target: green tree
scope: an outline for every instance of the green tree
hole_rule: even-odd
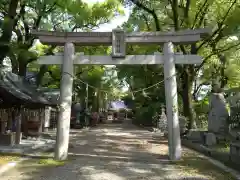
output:
[[[90,5],[81,1],[76,1],[68,0],[64,1],[58,0],[12,0],[8,1],[2,1],[1,10],[2,19],[0,21],[2,32],[0,39],[0,61],[1,65],[5,57],[9,57],[11,60],[13,72],[23,76],[26,74],[27,67],[39,57],[40,53],[32,48],[36,38],[31,33],[32,30],[47,30],[66,31],[64,30],[73,31],[89,31],[97,27],[101,24],[109,22],[116,14],[123,13],[121,4],[116,0],[108,0],[104,2]],[[48,66],[41,66],[37,82],[40,84],[42,77],[48,70]],[[53,54],[56,47],[52,46],[53,47],[44,46],[44,54],[48,55]]]
[[[180,51],[184,54],[198,54],[204,56],[204,61],[200,66],[192,65],[176,66],[178,74],[177,78],[178,82],[178,91],[183,103],[183,113],[189,120],[188,128],[192,128],[195,123],[193,98],[192,91],[195,81],[201,74],[206,77],[205,70],[208,69],[212,71],[217,67],[219,69],[214,77],[218,76],[222,87],[227,85],[229,77],[226,78],[227,74],[227,70],[226,67],[230,57],[228,54],[229,52],[239,48],[239,40],[229,40],[230,37],[234,36],[238,37],[239,21],[238,15],[239,13],[239,1],[235,0],[228,1],[224,0],[219,1],[205,0],[197,0],[193,1],[187,0],[179,1],[175,0],[169,1],[155,1],[147,2],[139,0],[136,1],[130,0],[127,2],[133,5],[133,10],[128,21],[123,27],[128,31],[163,31],[187,29],[206,28],[212,28],[212,34],[208,37],[204,38],[202,41],[188,46],[180,45],[176,47],[176,51]],[[141,49],[145,51],[149,50],[144,48]],[[136,73],[131,75],[135,77]],[[216,73],[211,71],[211,74]]]

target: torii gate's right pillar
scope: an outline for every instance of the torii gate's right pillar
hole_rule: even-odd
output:
[[[168,43],[164,43],[164,47],[163,51],[164,55],[164,78],[165,90],[166,104],[168,124],[168,136],[169,156],[170,160],[177,160],[181,158],[181,143],[180,136],[178,106],[177,90],[176,73],[174,57],[174,47],[172,42],[166,42]]]

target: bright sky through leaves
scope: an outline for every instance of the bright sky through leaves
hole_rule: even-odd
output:
[[[130,9],[128,8],[124,8],[125,14],[124,16],[119,16],[115,18],[111,21],[109,22],[111,23],[107,23],[100,26],[101,27],[95,30],[96,31],[102,31],[100,32],[106,31],[110,31],[118,26],[122,25],[125,21],[127,21],[130,14]],[[103,2],[106,0],[82,0],[85,1],[86,3],[93,4],[97,2]]]
[[[130,9],[126,8],[124,8],[125,14],[124,16],[119,16],[115,18],[109,23],[104,24],[100,26],[101,27],[95,30],[96,31],[102,31],[100,32],[106,31],[110,31],[118,26],[122,25],[124,22],[128,20],[130,13]],[[104,0],[84,0],[86,3],[93,4],[97,2],[104,2]],[[124,92],[128,90],[128,87],[123,87],[122,91],[124,91]],[[111,67],[110,64],[109,67]]]

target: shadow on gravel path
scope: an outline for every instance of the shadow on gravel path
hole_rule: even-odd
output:
[[[221,180],[234,179],[228,174],[223,172],[214,166],[203,160],[198,158],[198,155],[188,150],[184,150],[184,159],[176,163],[170,162],[169,163],[167,154],[168,150],[167,144],[167,140],[161,137],[153,137],[153,133],[139,128],[129,123],[123,124],[110,124],[100,125],[97,127],[84,132],[79,132],[71,141],[72,146],[69,150],[69,160],[64,166],[52,166],[40,165],[36,159],[23,163],[16,168],[10,171],[0,178],[0,180],[10,180],[14,179],[25,180],[140,180],[183,179],[196,179]],[[202,162],[203,166],[195,165]]]

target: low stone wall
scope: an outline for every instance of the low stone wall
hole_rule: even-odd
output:
[[[239,142],[234,142],[236,143],[231,143],[230,146],[230,157],[231,161],[235,162],[236,163],[240,164],[240,146]]]
[[[15,139],[16,137],[16,133],[10,133],[6,134],[0,134],[0,145],[8,146],[12,146],[15,145],[16,141]]]
[[[204,143],[206,140],[206,136],[205,138],[206,131],[192,130],[190,130],[187,135],[186,137],[187,139],[193,141],[191,142],[195,142]]]
[[[223,152],[219,152],[212,149],[208,148],[205,146],[201,144],[192,142],[192,141],[186,139],[182,139],[182,145],[189,148],[197,151],[203,154],[219,161],[225,164],[225,165],[237,170],[240,171],[240,156],[236,157],[233,157],[229,154],[231,153]]]

